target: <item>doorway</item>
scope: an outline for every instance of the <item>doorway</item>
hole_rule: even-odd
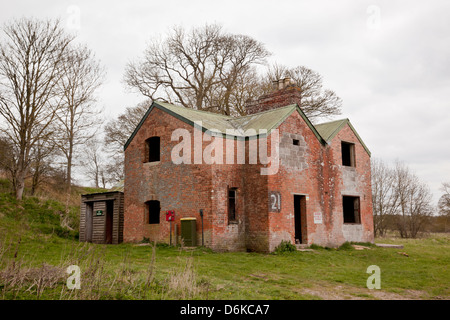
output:
[[[85,241],[90,242],[92,242],[93,226],[93,202],[88,202],[86,203],[85,222]]]
[[[106,207],[105,226],[105,243],[108,244],[112,244],[112,233],[113,225],[114,205],[114,201],[112,200],[108,200],[110,201],[106,201]]]
[[[295,243],[298,244],[306,243],[306,218],[306,195],[294,195],[294,215],[295,237]]]

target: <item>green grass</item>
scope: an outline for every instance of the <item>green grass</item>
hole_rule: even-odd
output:
[[[70,257],[86,255],[86,259],[77,260],[83,272],[87,273],[93,261],[102,266],[101,271],[102,277],[109,280],[103,282],[99,290],[89,294],[86,298],[131,299],[174,299],[182,298],[181,293],[171,294],[168,284],[177,272],[182,275],[186,270],[186,262],[192,261],[192,271],[195,275],[195,281],[190,285],[198,288],[197,293],[189,297],[195,299],[391,299],[450,299],[450,275],[448,269],[450,258],[450,237],[439,236],[417,240],[389,240],[390,243],[404,243],[404,249],[381,248],[373,247],[369,250],[339,249],[319,248],[312,252],[293,252],[280,255],[238,252],[228,253],[217,253],[204,248],[188,251],[166,246],[157,246],[154,267],[154,280],[151,286],[143,288],[147,278],[152,254],[152,246],[137,246],[132,244],[110,245],[80,244],[75,241],[61,238],[54,235],[34,234],[21,230],[21,243],[17,247],[17,235],[7,235],[11,249],[3,259],[13,260],[17,248],[17,259],[30,267],[38,268],[44,264],[66,267]],[[378,265],[381,270],[381,290],[370,290],[366,288],[366,282],[369,275],[366,271],[369,265]],[[59,299],[61,290],[65,286],[64,277],[55,289],[48,289],[42,299]],[[21,291],[17,296],[5,295],[4,299],[35,298],[33,294]],[[124,278],[115,283],[116,287],[110,288],[109,284],[119,277]],[[93,258],[85,253],[90,250],[95,253]],[[397,253],[406,252],[409,257]],[[83,282],[79,292],[83,292]]]
[[[161,244],[153,248],[152,244],[97,245],[78,242],[73,234],[68,234],[59,229],[59,212],[63,207],[57,202],[35,198],[27,198],[19,202],[8,194],[0,193],[0,299],[272,299],[450,299],[450,235],[435,234],[423,239],[406,239],[392,238],[376,239],[380,243],[404,244],[404,249],[381,248],[365,243],[358,244],[369,249],[355,250],[351,244],[347,243],[336,249],[312,246],[313,251],[291,252],[288,246],[280,247],[278,254],[268,254],[239,252],[219,253],[200,247],[194,250],[186,250]],[[66,288],[66,267],[73,264],[81,267],[81,289],[72,291]],[[369,275],[365,272],[370,265],[378,265],[381,271],[381,290],[367,290],[366,282]]]

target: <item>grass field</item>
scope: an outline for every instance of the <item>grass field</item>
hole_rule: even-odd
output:
[[[323,248],[315,246],[313,251],[268,254],[240,252],[228,253],[218,253],[205,248],[187,249],[144,243],[140,244],[98,245],[78,242],[76,232],[59,227],[59,213],[63,209],[58,202],[29,197],[19,203],[5,193],[0,193],[0,299],[231,299],[241,300],[256,299],[426,299],[450,299],[450,234],[433,234],[425,238],[415,239],[384,238],[375,240],[379,243],[403,244],[403,249],[381,248],[366,244],[366,249],[357,250],[348,243],[337,249]],[[368,277],[367,268],[376,264],[381,270],[381,289],[367,289],[366,282]],[[67,269],[72,264],[80,267],[80,289],[67,289]],[[71,214],[76,215],[76,207],[72,207]]]
[[[450,260],[450,236],[434,235],[426,239],[409,240],[391,239],[378,239],[378,242],[404,244],[404,249],[381,248],[370,246],[370,249],[356,250],[348,246],[337,249],[316,248],[313,252],[296,252],[280,254],[238,253],[217,253],[205,248],[190,250],[159,245],[135,245],[131,244],[109,245],[79,244],[76,240],[63,239],[55,235],[34,233],[10,234],[2,229],[2,241],[0,251],[0,298],[6,299],[284,299],[450,299],[450,275],[448,267]],[[67,290],[65,269],[72,264],[79,265],[81,272],[81,290]],[[381,289],[367,290],[366,281],[369,276],[366,272],[369,265],[378,265],[381,271]]]

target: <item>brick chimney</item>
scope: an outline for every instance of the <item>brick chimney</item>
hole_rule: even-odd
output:
[[[283,79],[276,80],[272,82],[273,92],[265,95],[263,95],[256,100],[251,101],[247,101],[246,108],[248,114],[253,114],[277,108],[286,106],[292,104],[298,104],[300,107],[301,93],[301,89],[294,84],[290,78],[285,78]]]

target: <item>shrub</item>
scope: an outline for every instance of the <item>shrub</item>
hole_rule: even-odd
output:
[[[139,242],[142,243],[150,243],[150,239],[146,237],[142,237],[144,238]]]
[[[294,252],[297,250],[295,244],[294,246],[291,242],[283,240],[280,243],[275,249],[274,253],[276,254],[280,254],[290,252]]]
[[[345,243],[341,245],[338,249],[339,250],[352,250],[354,249],[351,244],[350,242],[345,242]]]

